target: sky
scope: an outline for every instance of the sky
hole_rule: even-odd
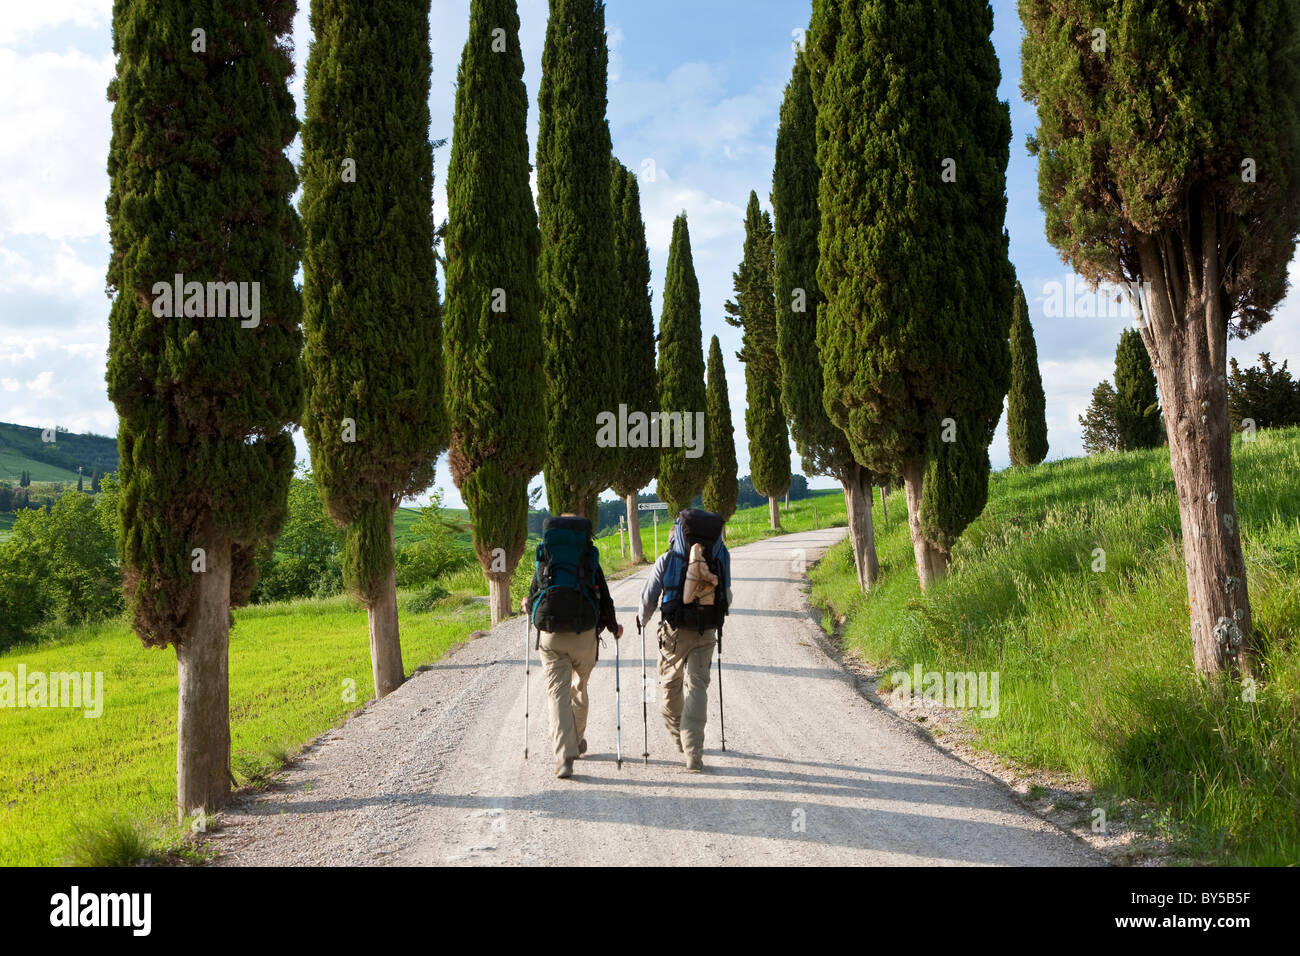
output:
[[[111,40],[111,0],[47,0],[41,3],[9,4],[0,22],[0,268],[0,421],[115,435],[116,417],[104,384],[109,306],[104,279],[109,249],[105,209],[111,112],[104,93],[114,68]],[[770,210],[771,176],[780,106],[793,62],[794,35],[807,24],[809,3],[796,0],[607,1],[606,14],[610,56],[608,117],[615,154],[638,175],[651,261],[654,311],[658,319],[673,218],[687,212],[700,291],[704,342],[716,333],[724,349],[740,474],[749,473],[744,429],[744,372],[737,358],[741,331],[725,324],[723,305],[733,294],[732,275],[742,256],[744,211],[751,189]],[[1108,296],[1087,297],[1063,315],[1051,306],[1053,291],[1083,289],[1044,237],[1044,218],[1038,204],[1036,163],[1024,146],[1036,126],[1035,110],[1019,96],[1021,30],[1013,0],[995,0],[993,41],[1003,70],[999,97],[1010,105],[1013,129],[1007,189],[1010,254],[1030,305],[1047,403],[1050,459],[1083,455],[1079,419],[1097,382],[1112,375],[1115,345],[1130,317],[1107,307]],[[468,28],[468,0],[432,0],[431,138],[451,140],[456,70]],[[1261,333],[1229,344],[1229,354],[1248,366],[1265,350],[1300,372],[1300,293],[1290,294]],[[518,0],[530,105],[530,142],[535,160],[538,88],[548,0]],[[297,73],[290,84],[302,115],[303,72],[311,38],[305,0],[293,27]],[[448,147],[436,153],[435,219],[444,219]],[[1009,465],[1004,418],[989,453],[995,469]],[[443,456],[436,475],[447,506],[461,506]],[[1300,281],[1299,258],[1291,264],[1292,285]],[[833,479],[812,479],[813,487],[832,487]],[[307,446],[298,434],[299,457],[307,459]]]

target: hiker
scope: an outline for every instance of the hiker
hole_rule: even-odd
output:
[[[707,716],[707,694],[714,646],[720,626],[731,603],[730,556],[721,538],[724,521],[720,515],[701,510],[687,509],[680,512],[671,533],[669,550],[659,557],[643,591],[638,626],[647,626],[657,606],[662,614],[658,630],[660,686],[662,690],[661,713],[673,744],[684,754],[688,771],[703,770],[704,733]]]
[[[618,641],[624,631],[617,621],[613,600],[599,564],[599,553],[593,542],[591,521],[568,512],[557,518],[546,519],[537,552],[537,565],[528,595],[521,601],[521,607],[538,631],[537,645],[543,664],[549,704],[549,726],[556,759],[555,776],[564,780],[572,776],[574,760],[587,751],[585,732],[589,703],[587,682],[598,659],[598,636],[601,629],[608,630]]]

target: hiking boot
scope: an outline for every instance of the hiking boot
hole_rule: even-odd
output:
[[[702,771],[704,766],[701,755],[692,754],[687,758],[686,767],[687,771],[697,773]]]
[[[585,755],[587,748],[587,742],[584,737],[580,741],[578,747],[578,753],[579,757]]]
[[[571,777],[573,772],[573,758],[564,759],[562,763],[557,765],[555,772],[555,776],[560,779],[567,779]]]

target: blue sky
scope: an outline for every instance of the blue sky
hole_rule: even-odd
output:
[[[108,241],[104,212],[110,108],[103,94],[113,69],[110,32],[111,0],[51,0],[38,4],[11,4],[0,22],[0,221],[0,420],[115,435],[117,418],[105,395],[104,370],[109,302],[103,290]],[[740,331],[725,325],[723,308],[742,249],[744,208],[752,188],[767,207],[779,110],[792,61],[792,32],[807,24],[809,4],[771,0],[711,0],[707,2],[608,0],[607,24],[611,54],[608,114],[615,152],[628,167],[643,173],[641,187],[657,316],[673,216],[687,211],[701,295],[704,338],[718,334],[726,357],[741,474],[749,470],[744,430],[744,375],[736,359]],[[1018,95],[1020,30],[1013,0],[996,0],[994,40],[1004,75],[1000,95],[1010,105],[1013,124],[1007,222],[1013,259],[1030,304],[1047,399],[1051,459],[1083,454],[1078,420],[1097,381],[1110,376],[1123,317],[1048,317],[1042,307],[1052,283],[1066,284],[1070,272],[1044,238],[1034,162],[1023,146],[1036,124],[1033,108]],[[450,138],[456,68],[467,32],[469,0],[432,0],[432,136]],[[1300,295],[1291,295],[1263,333],[1230,346],[1230,353],[1248,365],[1261,350],[1300,366]],[[547,0],[520,0],[521,38],[532,110],[530,142],[536,143],[536,100]],[[303,65],[310,40],[304,1],[294,27],[299,73],[292,84],[301,109]],[[435,217],[446,216],[444,185],[449,148],[438,152]],[[995,468],[1008,464],[1004,423],[990,451]],[[449,504],[460,504],[443,460],[436,478]]]

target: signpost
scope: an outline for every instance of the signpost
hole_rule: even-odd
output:
[[[658,513],[661,511],[667,511],[669,506],[665,503],[659,502],[654,502],[650,503],[638,503],[638,511],[649,511],[653,512],[654,524],[655,548],[655,557],[657,561],[659,555],[658,542]]]

